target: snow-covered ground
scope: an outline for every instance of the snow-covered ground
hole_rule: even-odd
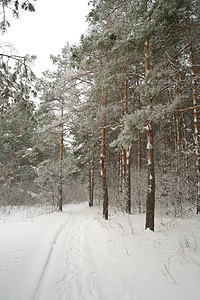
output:
[[[85,204],[65,206],[63,213],[56,212],[42,215],[32,209],[12,210],[9,214],[5,212],[0,214],[0,300],[7,300],[123,300],[129,299],[134,300],[200,300],[200,215],[190,219],[162,220],[156,218],[156,232],[144,231],[144,215],[133,215],[113,214],[108,221],[102,219],[101,209],[97,208],[90,208]]]

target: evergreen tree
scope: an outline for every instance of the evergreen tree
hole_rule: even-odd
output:
[[[33,153],[33,144],[34,136],[37,124],[35,116],[34,107],[33,103],[26,99],[18,97],[16,101],[10,102],[4,108],[0,115],[1,119],[1,127],[0,135],[1,153],[0,157],[1,169],[1,201],[5,204],[20,204],[24,198],[31,200],[31,193],[35,193],[33,182],[36,177],[36,162]],[[23,192],[24,196],[21,196]]]
[[[57,204],[60,211],[62,211],[63,199],[63,190],[64,174],[68,172],[64,167],[65,163],[72,157],[68,157],[67,144],[66,138],[69,137],[70,123],[73,113],[72,106],[78,96],[78,91],[74,82],[74,74],[72,70],[70,70],[68,58],[68,46],[63,50],[62,54],[56,57],[52,56],[52,60],[57,69],[56,71],[52,72],[48,71],[44,73],[44,78],[40,80],[38,87],[41,94],[41,102],[39,112],[39,127],[38,136],[41,132],[37,146],[39,148],[43,158],[39,166],[40,176],[43,180],[50,180],[50,183],[56,185],[58,189],[57,198]],[[73,171],[73,166],[70,166],[71,169],[69,173],[75,172],[75,167]],[[46,175],[47,167],[49,165],[47,174]]]
[[[19,18],[20,14],[20,11],[23,10],[33,12],[35,11],[34,5],[33,4],[36,0],[31,1],[27,0],[22,1],[20,0],[1,0],[0,3],[1,18],[0,19],[0,30],[3,34],[6,30],[7,32],[8,27],[11,25],[9,19],[10,19],[10,15],[11,13],[14,18]]]

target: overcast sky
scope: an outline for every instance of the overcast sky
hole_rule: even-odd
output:
[[[1,44],[5,42],[11,43],[17,50],[19,55],[33,54],[37,55],[35,71],[38,73],[50,68],[50,62],[49,58],[50,54],[58,55],[67,41],[71,44],[78,43],[81,34],[86,32],[87,27],[87,23],[85,22],[86,16],[91,8],[88,5],[88,0],[59,0],[55,1],[45,0],[37,0],[35,3],[36,12],[32,13],[22,13],[19,20],[11,20],[11,28],[8,29],[8,33],[1,36]]]

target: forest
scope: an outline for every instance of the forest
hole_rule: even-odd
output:
[[[0,53],[0,191],[0,206],[47,205],[60,212],[65,204],[87,201],[89,206],[102,206],[103,219],[109,219],[111,211],[123,212],[129,214],[146,213],[145,229],[154,230],[154,219],[156,214],[174,217],[193,216],[200,213],[200,143],[199,139],[200,27],[200,9],[198,0],[90,0],[88,4],[91,8],[87,17],[88,27],[87,33],[82,35],[78,44],[70,45],[68,41],[57,56],[51,55],[52,69],[44,71],[41,78],[35,77],[31,66],[35,56],[22,57],[14,54]],[[35,11],[32,1],[0,1],[2,11],[0,27],[2,34],[8,29],[7,13],[11,11],[16,18],[20,10]]]

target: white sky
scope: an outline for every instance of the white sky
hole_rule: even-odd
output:
[[[85,33],[87,28],[86,17],[91,8],[88,5],[88,0],[58,0],[54,1],[46,0],[37,0],[35,3],[36,12],[32,13],[21,13],[21,18],[17,20],[11,19],[11,26],[8,30],[8,32],[0,37],[1,41],[0,44],[7,42],[13,44],[19,55],[33,54],[37,56],[36,65],[34,68],[35,72],[40,75],[40,71],[45,71],[51,67],[51,63],[49,58],[50,54],[57,55],[68,41],[71,44],[80,42],[78,41],[82,33]]]

